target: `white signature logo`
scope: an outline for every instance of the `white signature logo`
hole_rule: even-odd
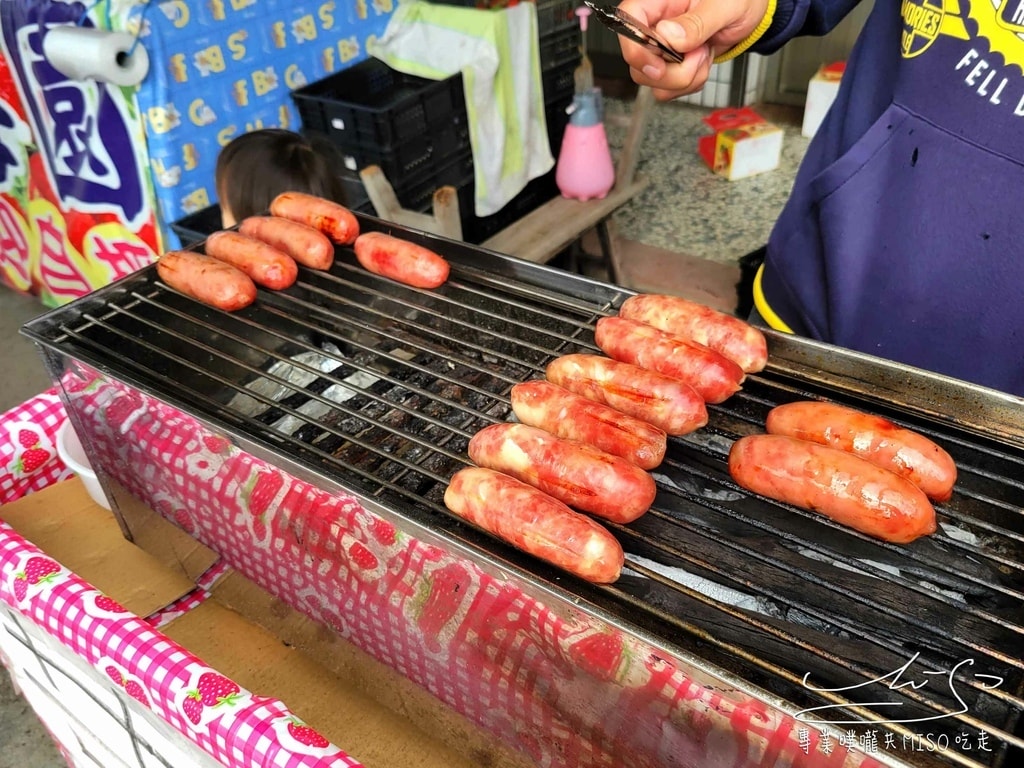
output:
[[[961,707],[957,710],[925,717],[881,720],[877,723],[900,724],[927,722],[967,713],[969,709],[957,690],[955,676],[961,668],[975,665],[973,659],[964,659],[948,670],[940,671],[920,670],[919,674],[926,677],[914,679],[909,670],[921,654],[916,652],[905,664],[889,673],[865,682],[845,687],[829,688],[819,688],[809,683],[810,672],[804,675],[802,683],[808,690],[819,692],[843,692],[863,689],[875,684],[885,684],[888,690],[897,691],[908,687],[916,691],[928,685],[934,680],[940,685],[948,687],[948,691]],[[861,719],[815,719],[830,710],[842,710],[846,706],[842,704],[828,704],[800,710],[795,716],[798,721],[814,724],[861,724]],[[997,688],[1004,682],[1002,677],[974,672],[973,677],[985,691]],[[903,706],[903,702],[885,701],[858,702],[859,706],[871,707],[883,713],[888,709],[898,709]]]

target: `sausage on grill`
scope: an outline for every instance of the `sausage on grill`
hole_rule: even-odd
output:
[[[478,465],[510,475],[539,489],[574,508],[622,524],[632,522],[649,509],[656,495],[656,484],[650,474],[622,458],[614,456],[588,444],[555,436],[541,429],[523,424],[501,423],[489,426],[476,433],[470,441],[468,449],[470,458]]]
[[[661,330],[687,338],[712,348],[734,361],[747,373],[758,372],[765,367],[767,360],[767,343],[764,335],[760,330],[741,319],[718,311],[704,305],[674,296],[654,294],[639,294],[626,300],[620,308],[620,317],[638,321],[651,325]]]
[[[706,425],[708,417],[705,402],[693,388],[683,382],[634,365],[591,354],[570,354],[555,359],[546,367],[546,377],[551,382],[590,399],[610,406],[627,414],[651,423],[671,435],[687,434]]]
[[[323,270],[329,269],[333,263],[335,252],[334,246],[325,234],[307,225],[277,216],[251,216],[242,221],[238,229],[240,233],[266,243],[292,257],[296,262],[312,269]]]
[[[346,207],[333,201],[309,194],[289,191],[279,194],[270,204],[270,214],[308,225],[324,233],[335,243],[346,245],[353,243],[359,234],[359,224],[354,214]]]
[[[419,288],[437,288],[447,280],[450,269],[448,262],[438,254],[420,245],[379,232],[371,232],[360,235],[356,240],[354,246],[355,255],[360,264],[370,272]]]
[[[709,347],[640,322],[620,317],[603,317],[596,322],[595,342],[609,357],[681,380],[693,387],[707,403],[720,403],[739,390],[745,375],[742,369],[733,361]]]
[[[942,448],[924,435],[899,426],[884,418],[833,403],[814,401],[798,401],[777,406],[770,411],[766,420],[766,430],[772,434],[786,435],[838,448],[857,455],[912,481],[931,499],[942,502],[950,499],[957,476],[957,468],[951,456]]]
[[[297,278],[298,270],[296,263],[291,257],[268,244],[234,231],[223,230],[209,235],[203,246],[206,254],[238,268],[244,272],[258,285],[274,290],[282,290],[292,285]]]
[[[623,458],[643,469],[652,469],[662,463],[666,450],[666,432],[650,423],[625,414],[607,405],[589,399],[543,380],[535,380],[514,385],[510,394],[513,411],[521,422],[547,431],[560,437],[587,443],[603,451]]]
[[[596,521],[575,511],[547,494],[510,476],[481,467],[467,467],[455,473],[444,495],[445,504],[452,512],[521,550],[594,583],[612,583],[619,577],[624,561],[624,553],[618,541]]]
[[[873,537],[896,543],[908,543],[937,529],[935,511],[925,494],[911,482],[858,456],[833,447],[781,435],[752,435],[738,439],[730,450],[728,466],[731,476],[742,487],[755,493],[825,515],[835,521]]]
[[[233,311],[249,305],[255,300],[257,289],[251,278],[236,267],[206,255],[191,251],[170,251],[163,254],[157,262],[157,274],[169,286],[203,303],[227,311]]]

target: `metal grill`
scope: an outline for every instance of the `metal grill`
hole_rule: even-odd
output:
[[[352,491],[482,549],[487,557],[551,589],[565,591],[662,647],[707,661],[760,689],[776,704],[810,721],[828,721],[831,731],[894,741],[913,765],[1017,766],[1024,758],[1024,440],[1020,424],[986,424],[1006,406],[977,389],[862,359],[837,349],[771,336],[772,362],[764,373],[748,377],[742,391],[710,411],[708,427],[670,442],[666,461],[654,471],[660,488],[653,510],[629,526],[608,525],[627,551],[627,568],[618,583],[603,588],[573,580],[465,525],[448,513],[441,500],[450,475],[467,463],[467,442],[480,428],[510,418],[508,392],[515,383],[541,376],[548,361],[561,354],[592,351],[595,319],[613,312],[628,294],[620,288],[407,232],[403,234],[443,252],[454,265],[450,281],[437,292],[405,288],[364,272],[342,248],[330,274],[302,271],[299,284],[285,292],[263,293],[251,308],[226,316],[168,290],[150,268],[25,326],[28,336],[336,481]],[[960,474],[954,498],[938,508],[941,531],[906,547],[881,543],[817,516],[749,494],[732,482],[724,460],[735,437],[762,431],[768,409],[783,402],[823,396],[889,417],[936,439],[954,455]]]

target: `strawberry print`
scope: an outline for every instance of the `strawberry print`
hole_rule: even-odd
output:
[[[453,563],[434,570],[424,581],[424,589],[428,591],[422,601],[417,619],[418,628],[424,633],[427,649],[435,653],[441,650],[440,635],[444,627],[456,613],[469,588],[470,578],[466,569],[458,563]]]
[[[314,729],[298,720],[294,718],[291,718],[287,728],[289,734],[298,742],[306,746],[322,749],[329,746],[330,742]]]
[[[114,399],[106,408],[106,417],[109,424],[116,430],[121,431],[125,427],[130,416],[143,404],[140,395],[134,392],[129,392]]]
[[[101,595],[95,599],[96,606],[102,610],[114,613],[127,613],[126,609],[113,599],[105,595]]]
[[[37,556],[29,559],[23,572],[18,575],[26,580],[29,585],[36,585],[52,581],[54,576],[60,572],[61,566],[55,561],[46,557]]]
[[[198,695],[199,700],[204,706],[213,707],[225,704],[231,705],[237,701],[241,691],[240,687],[228,678],[217,673],[207,672],[200,677],[195,691]]]
[[[202,437],[203,443],[208,451],[217,454],[227,453],[231,445],[227,438],[219,435],[207,434]]]
[[[40,441],[38,434],[31,430],[25,429],[19,429],[17,435],[17,440],[22,447],[29,449],[38,445]]]
[[[257,472],[255,480],[248,497],[248,507],[251,514],[258,518],[262,517],[267,510],[283,484],[283,477],[279,472],[271,470]]]
[[[41,448],[29,448],[16,458],[11,468],[14,473],[23,475],[27,475],[36,471],[52,458],[53,454],[46,450]]]
[[[19,603],[23,602],[27,596],[28,584],[24,577],[18,574],[15,579],[13,588],[16,600]]]
[[[125,683],[124,688],[127,694],[149,708],[149,703],[148,698],[142,686],[136,681],[130,680]]]
[[[203,715],[203,705],[198,696],[198,692],[194,692],[195,696],[190,693],[183,702],[182,708],[184,713],[190,722],[197,725],[201,722]]]
[[[121,687],[124,683],[124,677],[121,671],[114,665],[112,664],[107,666],[104,671],[111,679],[114,683]]]
[[[397,539],[397,532],[394,526],[389,522],[374,515],[370,529],[371,534],[381,545],[388,546],[394,544]]]
[[[569,649],[569,655],[578,666],[586,672],[603,681],[613,681],[623,659],[623,635],[619,632],[595,632],[573,643]]]
[[[360,542],[356,541],[351,544],[348,550],[349,555],[356,566],[364,570],[375,570],[378,566],[378,559],[367,547]]]

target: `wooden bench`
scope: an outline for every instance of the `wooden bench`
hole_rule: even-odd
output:
[[[613,213],[647,186],[649,180],[636,174],[639,148],[643,140],[654,99],[650,87],[640,87],[635,98],[626,138],[616,161],[616,179],[613,188],[605,198],[583,201],[555,197],[483,242],[482,247],[537,263],[546,263],[579,240],[589,230],[596,229],[604,261],[613,283],[620,273],[621,258],[610,220]],[[434,192],[432,214],[403,209],[390,183],[378,166],[369,166],[360,172],[367,193],[380,218],[461,241],[462,233],[456,190],[452,187],[442,187]]]

